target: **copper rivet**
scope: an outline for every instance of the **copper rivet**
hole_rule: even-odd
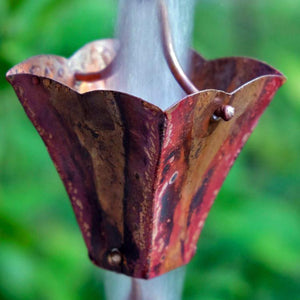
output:
[[[113,266],[119,266],[121,264],[122,260],[122,256],[120,252],[117,248],[113,248],[108,255],[108,263]]]
[[[235,112],[235,108],[229,105],[222,105],[214,112],[213,119],[214,120],[219,120],[217,119],[221,118],[225,121],[228,121],[233,118]]]

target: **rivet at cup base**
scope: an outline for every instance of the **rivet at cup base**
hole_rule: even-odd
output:
[[[122,256],[120,252],[117,248],[113,248],[109,253],[107,257],[108,261],[108,263],[112,266],[119,266],[121,264],[122,260]]]

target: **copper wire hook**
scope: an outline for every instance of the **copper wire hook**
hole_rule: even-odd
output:
[[[187,94],[191,94],[199,92],[198,88],[195,86],[185,73],[180,64],[176,55],[173,43],[169,22],[168,14],[165,2],[164,0],[159,0],[158,4],[159,6],[159,14],[160,20],[161,36],[163,47],[164,55],[166,59],[168,65],[173,75],[179,84],[182,88]],[[227,105],[221,105],[214,113],[212,117],[212,121],[217,121],[220,117],[225,121],[229,121],[233,117],[235,111],[233,106]]]
[[[199,92],[197,88],[191,81],[185,73],[181,66],[179,62],[174,48],[172,36],[169,22],[169,18],[167,8],[164,0],[158,0],[159,19],[160,25],[160,31],[163,48],[163,52],[169,68],[173,75],[176,80],[183,90],[188,94],[193,94]],[[75,73],[75,79],[79,81],[89,81],[87,82],[95,81],[107,78],[111,76],[115,70],[118,65],[118,52],[116,56],[110,64],[109,64],[103,69],[97,72],[84,73],[78,72]],[[218,109],[216,110],[213,116],[212,120],[218,120],[219,117],[226,121],[230,120],[234,114],[234,108],[228,105],[223,105]]]
[[[159,0],[158,4],[159,8],[159,14],[160,30],[163,47],[163,51],[168,65],[173,75],[179,84],[187,94],[190,94],[198,92],[198,90],[193,84],[187,76],[183,70],[178,60],[174,49],[172,37],[169,22],[168,14],[166,6],[164,0]],[[75,79],[79,81],[87,81],[89,82],[104,79],[111,76],[114,70],[117,65],[118,58],[118,52],[113,61],[109,64],[103,69],[99,71],[86,73],[78,72],[75,73]]]
[[[195,93],[199,91],[194,85],[185,73],[182,68],[177,58],[173,44],[173,42],[169,23],[169,19],[165,1],[159,0],[159,15],[161,32],[161,36],[163,47],[164,55],[171,71],[173,75],[179,84],[182,88],[187,94],[191,94]]]

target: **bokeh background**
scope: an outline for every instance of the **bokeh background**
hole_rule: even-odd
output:
[[[267,62],[280,70],[288,77],[288,81],[279,91],[237,160],[223,186],[210,213],[200,239],[196,256],[188,266],[183,299],[202,300],[244,299],[259,300],[300,299],[300,252],[299,223],[300,117],[300,0],[251,0],[202,0],[197,2],[193,46],[207,58],[238,55],[251,56]],[[105,299],[101,271],[89,262],[86,249],[64,188],[41,140],[24,113],[12,89],[5,80],[5,73],[10,67],[31,56],[46,53],[69,56],[84,44],[92,40],[113,36],[118,2],[111,0],[0,0],[0,299],[63,299]]]

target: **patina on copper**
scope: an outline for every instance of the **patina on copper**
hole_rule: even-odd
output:
[[[103,40],[90,43],[74,54],[69,60],[55,56],[40,56],[34,57],[16,66],[7,73],[7,78],[14,88],[26,112],[44,141],[67,190],[92,261],[98,266],[135,277],[152,278],[189,262],[195,252],[198,238],[210,208],[231,166],[256,124],[260,116],[280,85],[284,82],[284,77],[278,71],[258,61],[244,58],[231,58],[207,61],[193,51],[191,74],[185,74],[176,57],[168,24],[168,18],[165,4],[160,0],[159,7],[165,57],[176,80],[189,95],[165,111],[141,99],[120,92],[105,90],[114,79],[117,61],[117,42],[113,40]]]
[[[226,58],[208,61],[192,51],[192,69],[188,75],[199,91],[186,97],[165,111],[139,98],[115,91],[105,90],[113,76],[92,82],[77,81],[74,76],[75,72],[88,73],[104,69],[115,58],[117,47],[115,40],[99,40],[86,45],[69,59],[50,55],[33,57],[14,67],[7,74],[7,78],[14,88],[23,107],[44,141],[67,190],[92,261],[100,267],[140,278],[152,278],[189,262],[195,252],[198,238],[210,208],[231,166],[257,123],[260,116],[285,79],[279,72],[264,63],[246,58]],[[211,117],[223,104],[235,107],[235,116],[228,122],[221,120],[212,123]]]

